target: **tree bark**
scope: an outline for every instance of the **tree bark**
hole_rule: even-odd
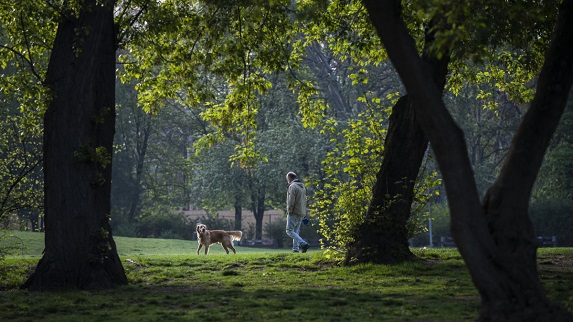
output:
[[[321,86],[325,86],[324,90],[328,93],[327,97],[329,102],[329,105],[333,107],[334,113],[338,119],[348,119],[352,109],[343,97],[342,91],[340,87],[340,83],[337,79],[338,76],[333,72],[328,60],[320,49],[319,43],[315,41],[310,46],[305,49],[306,57],[309,62],[309,66],[313,67],[316,76],[323,81],[319,84],[326,84]]]
[[[413,189],[426,148],[428,144],[427,140],[415,122],[413,110],[409,96],[402,96],[393,108],[390,118],[388,132],[384,143],[385,149],[382,163],[373,188],[373,196],[363,223],[358,227],[353,241],[348,247],[345,260],[345,264],[350,264],[367,262],[388,264],[406,261],[415,258],[409,248],[407,222],[410,215],[411,207],[414,196]]]
[[[402,262],[416,258],[409,248],[407,223],[410,216],[412,203],[415,195],[414,188],[428,143],[427,139],[417,122],[411,100],[407,94],[400,98],[393,108],[389,123],[388,132],[385,139],[383,161],[377,176],[373,189],[373,196],[366,214],[364,223],[358,227],[353,243],[349,246],[345,260],[346,264],[361,262],[386,263],[386,264]],[[445,85],[449,54],[444,55],[440,60],[429,53],[434,37],[434,30],[426,33],[426,38],[423,59],[431,69],[434,81],[442,92]]]
[[[548,300],[538,277],[536,252],[537,244],[533,227],[528,211],[530,196],[547,148],[563,114],[573,82],[573,25],[570,20],[573,15],[573,0],[564,0],[560,6],[558,19],[549,48],[545,54],[545,60],[537,82],[536,93],[532,102],[513,138],[510,148],[497,180],[487,192],[483,202],[483,206],[489,230],[489,237],[494,241],[481,246],[490,259],[488,270],[496,273],[491,278],[490,284],[485,283],[477,288],[482,295],[481,320],[543,320],[572,321],[573,317],[569,312]],[[491,273],[484,270],[485,275]]]
[[[48,68],[47,82],[51,88],[51,100],[44,117],[45,239],[44,254],[35,271],[22,287],[32,290],[54,290],[66,288],[79,289],[104,289],[128,283],[109,226],[112,145],[115,126],[115,61],[116,39],[113,17],[113,1],[107,1],[105,5],[95,0],[85,0],[78,16],[70,12],[60,21]]]
[[[255,240],[262,240],[263,230],[263,223],[265,207],[264,208],[265,198],[265,189],[264,185],[256,184],[251,185],[251,201],[252,209],[255,219]]]
[[[136,172],[134,180],[134,188],[132,194],[129,212],[128,213],[128,223],[132,224],[136,218],[136,214],[139,212],[141,203],[141,196],[143,188],[143,178],[145,162],[149,140],[152,128],[151,115],[146,114],[141,118],[143,130],[141,131],[143,135],[140,142],[139,138],[137,139],[135,151],[136,168]],[[141,125],[137,124],[137,128]],[[139,129],[136,130],[139,134]]]
[[[567,310],[551,302],[546,296],[540,283],[536,267],[536,247],[527,209],[530,193],[548,143],[562,114],[573,79],[573,25],[565,21],[573,15],[573,0],[564,0],[560,8],[560,14],[538,83],[535,98],[512,142],[511,150],[498,180],[488,192],[482,208],[470,164],[463,134],[445,107],[440,92],[433,82],[426,66],[417,54],[414,42],[400,16],[400,0],[379,1],[364,0],[371,19],[414,104],[420,125],[432,144],[446,187],[452,219],[452,234],[471,274],[472,279],[482,298],[480,320],[495,321],[572,321],[573,317]]]
[[[234,209],[235,214],[234,216],[235,220],[234,225],[234,230],[236,230],[241,231],[242,221],[242,199],[241,195],[237,193],[235,196]]]

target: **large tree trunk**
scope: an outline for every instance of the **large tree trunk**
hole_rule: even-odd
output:
[[[413,101],[420,124],[431,142],[445,182],[452,219],[452,233],[470,272],[472,279],[482,298],[481,320],[510,321],[571,321],[573,318],[569,312],[553,303],[547,298],[540,283],[536,268],[536,247],[527,209],[530,193],[548,143],[562,114],[573,79],[573,24],[567,24],[565,20],[573,16],[573,0],[564,0],[561,6],[558,23],[539,80],[535,98],[516,135],[499,179],[489,192],[482,208],[468,156],[463,134],[445,107],[439,90],[431,80],[431,76],[416,51],[415,45],[400,16],[400,0],[377,1],[364,0],[371,19],[389,55]]]
[[[556,321],[573,320],[573,316],[548,300],[538,277],[536,252],[537,244],[528,209],[531,192],[551,139],[558,125],[565,108],[573,81],[573,24],[570,19],[573,15],[573,0],[565,0],[561,3],[558,20],[549,48],[545,54],[545,61],[538,79],[535,96],[514,137],[504,164],[496,181],[487,192],[483,204],[485,214],[492,243],[481,243],[482,251],[491,258],[486,270],[476,267],[480,274],[493,274],[486,283],[477,286],[482,296],[482,320],[552,320]]]
[[[373,189],[373,197],[371,201],[363,224],[358,227],[353,243],[349,246],[346,256],[345,263],[349,264],[358,262],[395,263],[406,261],[415,258],[409,247],[407,223],[410,216],[412,203],[415,195],[414,188],[425,152],[428,145],[428,141],[415,118],[414,108],[410,98],[406,95],[401,97],[393,108],[390,118],[388,131],[384,145],[383,162],[378,173]],[[429,54],[429,49],[432,44],[434,31],[427,33],[423,58],[427,62],[438,87],[442,90],[445,85],[449,56],[445,54],[441,60]]]
[[[383,160],[373,188],[373,196],[363,223],[358,227],[353,241],[348,247],[345,260],[345,264],[368,262],[390,264],[410,260],[415,257],[409,248],[407,222],[410,216],[411,206],[414,196],[414,185],[428,142],[421,130],[415,122],[413,108],[409,96],[402,96],[393,108],[386,138]]]
[[[33,274],[22,287],[32,290],[51,290],[65,288],[90,289],[108,288],[127,283],[126,276],[116,250],[109,223],[112,147],[115,123],[115,58],[116,40],[113,17],[113,1],[108,1],[106,6],[95,0],[85,0],[78,19],[70,11],[59,25],[47,73],[47,82],[51,88],[52,97],[44,118],[45,222],[46,226],[44,254]]]

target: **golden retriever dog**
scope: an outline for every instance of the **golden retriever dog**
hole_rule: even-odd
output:
[[[236,251],[233,245],[233,240],[241,240],[242,236],[242,231],[234,231],[212,230],[208,230],[206,225],[202,224],[197,224],[196,229],[198,241],[199,245],[197,251],[197,255],[199,255],[199,252],[204,245],[205,247],[205,255],[207,255],[211,244],[218,243],[222,245],[222,246],[228,255],[229,253],[228,247],[236,254]]]

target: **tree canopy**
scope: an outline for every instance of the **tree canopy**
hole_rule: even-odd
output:
[[[109,228],[113,134],[115,138],[114,193],[129,193],[129,198],[113,197],[115,209],[128,224],[147,214],[185,209],[194,204],[207,208],[251,208],[257,220],[257,239],[262,233],[262,216],[265,210],[283,206],[283,174],[293,169],[309,178],[314,216],[319,217],[325,243],[343,251],[364,236],[364,227],[398,227],[400,244],[408,248],[407,239],[420,228],[423,217],[410,216],[412,202],[422,205],[431,197],[429,185],[439,184],[438,174],[430,168],[423,177],[418,174],[429,138],[445,182],[455,236],[469,267],[477,267],[482,256],[472,257],[471,238],[488,246],[513,239],[502,218],[518,218],[517,245],[529,251],[525,264],[532,271],[533,233],[526,211],[535,178],[559,116],[538,130],[548,134],[537,150],[518,155],[519,139],[510,140],[510,131],[532,99],[522,124],[535,124],[528,115],[552,102],[543,99],[545,81],[565,88],[553,93],[562,109],[571,86],[566,77],[554,71],[535,76],[555,58],[555,49],[546,52],[557,18],[557,6],[565,13],[571,1],[528,2],[467,1],[459,5],[442,1],[385,2],[355,1],[146,1],[94,1],[29,1],[21,5],[9,0],[0,4],[2,40],[0,55],[3,116],[2,158],[2,213],[40,205],[13,200],[37,198],[38,186],[45,183],[46,255],[38,267],[37,276],[27,285],[41,285],[52,263],[82,252],[74,265],[95,267],[80,287],[115,284],[124,281]],[[386,196],[383,167],[393,154],[399,164],[404,157],[390,153],[389,140],[406,151],[405,138],[412,134],[405,126],[420,125],[422,135],[406,177],[388,179],[407,189]],[[521,212],[496,219],[498,200],[510,200],[499,187],[521,183],[513,174],[516,168],[528,173],[520,190],[516,188]],[[567,137],[557,137],[548,157],[550,178],[568,173],[559,163],[569,152]],[[379,196],[390,205],[406,200],[407,206],[384,217],[371,201]],[[458,117],[457,122],[470,128],[475,118],[480,126],[463,135],[445,107],[445,100],[453,105],[449,110]],[[57,246],[77,239],[79,248],[58,255]],[[491,237],[483,234],[483,222],[489,222],[502,232]],[[480,272],[472,272],[478,289],[488,294]],[[69,229],[80,217],[84,230]],[[492,257],[508,267],[513,266],[495,253]],[[539,187],[557,189],[548,179]],[[391,123],[405,110],[403,123]],[[532,160],[530,165],[515,163],[515,159]],[[515,138],[528,138],[522,127]],[[467,228],[474,225],[469,218],[476,218],[477,232]],[[124,84],[116,86],[114,70]],[[431,68],[445,74],[428,76]],[[41,160],[45,177],[37,175]],[[477,185],[473,173],[484,174]],[[386,254],[398,254],[393,244]],[[479,200],[490,184],[483,204]],[[560,186],[571,193],[567,181]],[[463,109],[471,104],[477,113]],[[556,31],[568,29],[557,23]],[[512,143],[504,164],[500,163]],[[37,156],[41,145],[44,159]],[[358,257],[352,251],[346,259]],[[442,86],[450,92],[442,96]]]

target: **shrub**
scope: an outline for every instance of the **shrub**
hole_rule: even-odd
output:
[[[450,227],[450,215],[448,206],[444,204],[432,204],[430,210],[430,216],[432,219],[432,235],[433,239],[432,241],[434,246],[439,246],[440,241],[440,237],[451,236]],[[411,242],[413,246],[418,247],[425,246],[429,245],[429,231],[427,228],[426,231],[422,233],[417,234],[411,238]],[[429,223],[426,221],[426,227],[429,227]]]
[[[12,233],[4,228],[0,228],[0,264],[6,256],[17,253],[20,250],[24,248],[24,246],[21,240],[13,235]]]
[[[248,225],[246,229],[243,229],[243,238],[248,240],[252,240],[255,238],[255,234],[256,228],[254,224],[250,223],[248,223]]]
[[[284,248],[285,244],[291,239],[287,236],[285,231],[286,223],[285,219],[281,218],[280,220],[265,224],[263,228],[264,232],[273,242],[273,247]]]
[[[191,225],[182,213],[165,213],[163,214],[157,214],[149,215],[140,219],[135,223],[134,227],[138,237],[147,238],[168,238],[189,239],[193,239],[194,231],[194,226]]]
[[[557,236],[557,246],[573,246],[573,201],[560,199],[558,200],[549,200],[539,201],[531,204],[529,210],[531,219],[537,236]]]
[[[200,223],[206,225],[208,229],[219,230],[234,230],[234,221],[229,219],[222,218],[210,216],[203,216],[199,218],[194,220],[189,220],[187,225],[189,228],[191,236],[187,239],[197,240],[195,226]],[[245,239],[245,235],[243,231],[243,239]]]

